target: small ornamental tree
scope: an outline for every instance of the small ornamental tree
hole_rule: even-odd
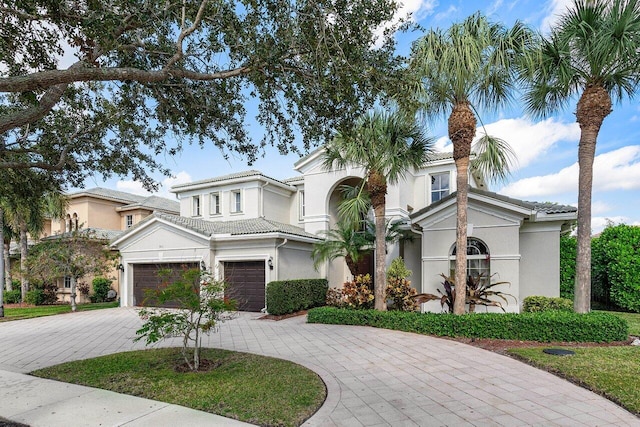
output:
[[[145,322],[141,328],[136,332],[137,336],[134,341],[145,339],[147,345],[155,343],[163,339],[174,337],[182,337],[182,355],[186,364],[191,371],[198,371],[200,367],[200,355],[202,343],[202,335],[217,331],[217,324],[226,320],[225,313],[236,310],[236,301],[224,298],[225,282],[214,279],[211,274],[197,269],[190,269],[184,271],[178,279],[169,283],[170,270],[161,270],[159,274],[162,278],[168,280],[157,290],[148,291],[146,301],[152,299],[160,305],[170,302],[177,304],[178,309],[154,308],[144,308],[139,311],[139,315]]]
[[[88,230],[78,230],[41,243],[34,247],[27,261],[28,273],[31,279],[38,279],[43,283],[52,283],[56,280],[63,277],[71,277],[70,302],[72,311],[76,311],[77,281],[86,276],[105,274],[112,264],[112,253],[105,247],[106,241]]]

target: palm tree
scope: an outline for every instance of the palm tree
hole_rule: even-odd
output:
[[[543,117],[562,108],[578,94],[576,117],[581,129],[578,154],[579,172],[578,195],[578,221],[575,296],[574,305],[575,311],[582,313],[590,312],[591,286],[591,212],[593,165],[597,138],[602,123],[612,110],[612,99],[619,102],[626,97],[631,98],[637,91],[640,78],[640,3],[636,0],[577,0],[572,8],[561,17],[559,24],[548,37],[542,38],[538,48],[532,50],[526,55],[522,75],[528,87],[525,96],[526,107],[532,114]]]
[[[318,268],[321,263],[343,257],[351,273],[354,277],[363,273],[358,268],[358,263],[362,257],[373,250],[373,244],[374,238],[368,230],[361,231],[350,223],[345,221],[339,221],[334,228],[324,232],[325,241],[314,244],[312,252],[312,257],[314,261],[314,267]]]
[[[446,32],[436,29],[428,31],[413,47],[409,69],[417,80],[415,87],[419,109],[428,118],[432,120],[443,116],[448,118],[448,135],[453,145],[453,157],[456,165],[457,207],[455,283],[466,283],[467,212],[470,159],[473,140],[476,134],[478,110],[496,110],[511,100],[517,80],[513,64],[528,43],[533,39],[533,33],[521,23],[517,23],[509,30],[501,24],[491,22],[479,12],[458,23],[454,23]],[[505,143],[485,134],[482,139],[484,154],[477,158],[490,162],[483,170],[492,174],[489,178],[504,178],[509,172],[509,156],[504,154]],[[454,314],[463,314],[465,310],[465,285],[456,288],[457,295]]]
[[[37,239],[42,231],[46,217],[61,219],[66,211],[67,199],[59,189],[46,189],[41,186],[49,184],[34,181],[31,188],[26,181],[20,192],[5,196],[0,200],[5,220],[13,232],[19,239],[22,276],[21,280],[22,300],[23,302],[29,289],[29,282],[27,273],[28,241],[28,234]]]
[[[386,252],[385,243],[386,226],[385,215],[387,185],[397,183],[411,169],[417,169],[427,161],[433,145],[433,140],[425,135],[414,119],[402,114],[375,111],[360,118],[351,132],[345,133],[338,133],[332,141],[325,146],[324,167],[328,169],[341,168],[351,165],[361,167],[364,171],[365,178],[361,189],[368,193],[375,218],[375,309],[386,310],[385,286],[386,282],[385,265]]]

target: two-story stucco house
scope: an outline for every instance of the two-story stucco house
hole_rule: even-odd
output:
[[[154,212],[161,212],[174,215],[179,213],[179,204],[175,201],[156,196],[142,196],[120,191],[97,187],[80,191],[67,195],[68,202],[66,216],[62,219],[48,219],[45,225],[42,238],[53,238],[75,230],[90,232],[92,236],[109,241],[117,237],[123,232]],[[68,301],[71,293],[71,281],[69,277],[59,279],[58,296],[60,300]],[[121,271],[115,267],[106,275],[113,280],[112,288],[119,293]],[[84,278],[83,280],[90,284],[92,278]]]
[[[114,240],[112,246],[118,249],[125,269],[121,286],[121,301],[124,306],[141,305],[145,289],[157,287],[159,283],[156,272],[162,268],[201,267],[230,282],[229,295],[239,300],[242,310],[258,311],[265,308],[265,286],[270,281],[300,278],[327,277],[331,286],[339,286],[350,277],[344,260],[338,259],[316,271],[310,256],[313,244],[321,239],[321,232],[336,225],[341,184],[353,185],[363,178],[363,171],[356,167],[327,171],[322,166],[323,150],[319,149],[297,162],[294,167],[298,177],[280,181],[253,170],[175,186],[172,190],[180,201],[180,215],[157,213],[149,216]],[[499,280],[512,283],[507,291],[516,297],[518,302],[505,307],[509,311],[518,311],[523,298],[529,295],[559,296],[559,235],[576,217],[576,209],[569,206],[524,202],[488,192],[481,176],[472,176],[470,185],[468,220],[470,273],[496,274]],[[440,273],[448,274],[455,259],[455,167],[450,154],[444,153],[438,155],[421,169],[409,172],[404,181],[389,187],[386,202],[387,219],[406,219],[414,238],[388,247],[387,262],[401,255],[413,273],[411,279],[418,292],[435,293],[441,281]],[[441,311],[438,302],[424,304],[423,310]]]

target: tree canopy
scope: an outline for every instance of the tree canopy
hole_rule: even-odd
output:
[[[270,143],[283,153],[305,149],[327,140],[334,129],[345,129],[370,106],[399,68],[391,37],[375,48],[377,31],[389,22],[398,7],[394,0],[367,0],[354,3],[347,0],[180,1],[176,0],[59,2],[47,0],[7,0],[0,7],[0,168],[34,168],[62,172],[67,183],[79,185],[88,173],[131,175],[149,188],[155,185],[149,174],[155,171],[168,172],[156,159],[158,155],[178,153],[184,143],[215,144],[226,156],[233,151],[244,155],[250,164]],[[264,130],[262,138],[254,141],[247,125],[250,98],[257,101],[256,121]],[[76,61],[66,68],[59,63],[63,52],[76,51]]]

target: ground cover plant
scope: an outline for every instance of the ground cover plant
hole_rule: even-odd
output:
[[[245,353],[240,353],[217,349],[202,349],[203,359],[215,361],[215,367],[205,372],[177,372],[176,367],[182,363],[181,349],[169,348],[120,353],[97,358],[66,363],[32,372],[36,376],[95,387],[180,405],[260,425],[296,426],[301,424],[321,406],[326,396],[326,390],[323,382],[315,373],[301,366],[287,361]]]
[[[542,347],[510,349],[508,353],[528,363],[551,372],[603,395],[634,413],[640,416],[640,363],[640,347],[634,346],[617,346],[615,347],[593,347],[571,348],[575,355],[561,357],[545,354]]]
[[[55,305],[29,307],[27,306],[21,307],[9,307],[5,306],[5,316],[0,318],[0,322],[17,320],[54,315],[68,313],[72,312],[71,306],[67,304],[59,304]],[[115,302],[84,304],[77,305],[77,311],[86,311],[109,308],[114,308],[119,306],[119,302],[115,301]]]

